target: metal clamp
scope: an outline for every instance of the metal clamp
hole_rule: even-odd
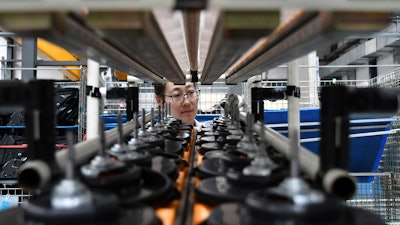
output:
[[[93,86],[87,85],[86,88],[86,94],[87,96],[90,95],[91,92],[93,88]]]
[[[101,98],[101,96],[100,89],[97,87],[96,86],[93,90],[92,95],[91,93],[91,97]]]
[[[291,85],[287,85],[289,86],[286,86],[285,97],[286,100],[288,96],[292,96],[295,97],[300,98],[300,87],[295,86]]]

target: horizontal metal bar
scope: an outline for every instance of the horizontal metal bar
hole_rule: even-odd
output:
[[[0,68],[6,70],[18,71],[22,70],[20,71],[27,70],[80,70],[82,69],[78,67],[76,68],[70,68],[58,67],[60,68],[53,67],[49,68],[49,67],[38,67],[34,68]]]
[[[388,134],[393,134],[399,131],[399,129],[394,129],[396,130],[381,131],[373,132],[369,132],[354,134],[349,135],[349,138],[368,137],[369,136],[378,136]],[[314,138],[309,138],[301,139],[300,142],[303,143],[316,142],[321,140],[321,138],[320,137],[316,137]]]
[[[236,0],[207,0],[207,8],[214,8],[230,10],[261,10],[283,8],[297,8],[301,7],[310,9],[341,10],[365,10],[369,11],[374,10],[391,11],[400,8],[400,2],[396,0],[382,0],[378,1],[366,0],[335,0],[337,1],[325,0],[312,1],[308,0],[284,0],[286,1],[274,0],[263,1],[257,0],[248,0],[244,1]],[[139,9],[144,10],[148,10],[156,8],[163,8],[172,10],[176,5],[177,0],[137,0],[133,1],[121,0],[106,1],[102,0],[71,0],[67,1],[63,0],[47,0],[38,5],[38,1],[2,1],[2,6],[0,10],[4,12],[17,11],[31,12],[44,11],[62,12],[63,11],[82,11],[82,5],[90,12],[95,11],[106,11],[135,10]],[[182,1],[189,5],[196,1]]]
[[[87,64],[87,62],[85,61],[52,61],[38,60],[37,62],[36,60],[36,65],[39,66],[86,66]]]
[[[400,64],[381,64],[373,65],[360,64],[356,65],[316,65],[318,66],[312,65],[299,65],[298,68],[361,68],[386,67],[400,67]],[[276,67],[279,68],[287,68],[287,65],[280,65]]]
[[[14,37],[17,35],[15,33],[11,32],[0,32],[0,37]]]
[[[22,62],[22,60],[20,59],[1,59],[0,62]]]
[[[349,175],[357,177],[373,176],[392,176],[392,173],[387,172],[383,173],[366,172],[358,172],[356,173],[349,173]]]
[[[305,65],[299,65],[299,68],[365,68],[382,67],[400,67],[400,64],[380,64],[376,65],[321,65],[317,66]]]

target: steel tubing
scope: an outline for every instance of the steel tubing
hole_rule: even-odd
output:
[[[268,70],[318,49],[324,46],[328,46],[334,42],[353,35],[367,35],[385,28],[388,24],[388,12],[308,12],[304,11],[294,16],[294,18],[281,26],[249,53],[233,66],[227,74],[227,84],[233,84],[238,83],[246,80],[252,76],[259,74]]]
[[[325,191],[331,194],[335,195],[344,199],[348,199],[352,197],[356,192],[356,183],[354,178],[346,171],[339,169],[332,169],[323,174],[321,184]],[[272,129],[265,125],[264,134],[261,134],[261,130],[262,130],[260,122],[254,123],[254,130],[260,135],[264,135],[268,142],[270,144],[278,151],[283,154],[288,158],[290,158],[292,153],[289,139]],[[299,147],[298,154],[299,164],[301,171],[302,171],[313,179],[318,181],[320,174],[320,160],[318,156],[307,149],[301,146]],[[246,113],[241,113],[241,120],[244,121],[246,117]]]
[[[183,10],[182,12],[186,43],[191,71],[198,71],[198,57],[199,39],[200,19],[200,15],[201,11],[199,10]]]
[[[231,66],[257,42],[260,38],[264,38],[270,34],[278,27],[280,14],[279,11],[269,10],[271,11],[251,12],[243,12],[239,11],[233,12],[222,12],[219,14],[217,23],[213,33],[212,39],[202,73],[201,84],[211,84],[227,71],[227,69]]]

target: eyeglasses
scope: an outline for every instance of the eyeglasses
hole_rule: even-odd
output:
[[[199,90],[191,90],[184,94],[180,94],[167,95],[163,95],[166,97],[170,97],[174,103],[182,103],[186,97],[187,98],[190,100],[197,100],[199,96]]]

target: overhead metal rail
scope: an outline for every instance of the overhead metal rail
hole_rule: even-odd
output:
[[[316,1],[310,0],[267,0],[263,1],[257,0],[207,0],[206,7],[210,9],[237,10],[265,10],[285,8],[307,8],[311,10],[331,10],[336,11],[340,10],[371,11],[381,10],[388,11],[398,10],[400,7],[400,1],[394,0],[381,0],[377,1],[365,0],[320,0]],[[133,10],[148,10],[156,8],[160,8],[173,9],[176,5],[177,0],[137,0],[133,1],[121,0],[106,1],[102,0],[51,0],[37,0],[33,1],[2,1],[0,11],[4,12],[21,11],[27,12],[50,11],[56,12],[75,11],[82,11],[86,10],[93,11],[110,11]],[[199,2],[203,4],[204,0],[193,0],[185,2]]]
[[[257,42],[260,38],[268,36],[271,33],[279,26],[280,20],[280,12],[276,10],[269,11],[247,11],[221,12],[219,15],[217,24],[213,34],[211,42],[202,73],[201,84],[211,84],[215,81],[231,66]]]
[[[59,13],[41,12],[28,14],[19,12],[13,13],[0,13],[0,27],[9,31],[14,32],[18,35],[24,37],[42,37],[63,47],[76,54],[87,57],[114,68],[118,68],[119,70],[135,76],[145,81],[157,82],[161,83],[165,81],[162,76],[156,74],[130,57],[122,51],[103,39],[89,28],[68,13]]]
[[[116,12],[90,12],[83,20],[90,29],[99,36],[111,44],[143,66],[153,72],[157,75],[177,84],[185,84],[186,77],[173,54],[165,37],[154,15],[151,11],[120,11]]]
[[[200,15],[201,11],[199,10],[183,10],[182,12],[184,29],[185,31],[185,36],[187,49],[190,66],[190,70],[192,75],[197,76],[198,70],[198,57],[199,41],[200,19]]]
[[[284,25],[278,27],[280,11],[276,10],[252,12],[248,11],[221,11],[220,17],[213,36],[202,74],[201,84],[210,84],[217,80],[222,74],[226,75],[226,84],[235,84],[313,51],[352,35],[363,35],[381,30],[388,25],[389,12],[355,12],[349,11],[341,12],[309,11],[303,10]],[[25,13],[21,12],[0,13],[0,25],[6,32],[13,32],[21,36],[29,36],[42,37],[63,47],[76,54],[84,56],[149,82],[161,83],[167,80],[180,84],[186,82],[186,77],[171,50],[152,12],[138,11],[95,11],[83,15],[74,13],[40,12]],[[188,41],[188,49],[191,49],[191,70],[196,68],[198,60],[194,53],[198,46],[198,29],[200,25],[199,17],[195,13],[187,14],[186,26]],[[194,28],[191,32],[188,28]]]
[[[226,83],[233,84],[245,81],[252,76],[259,74],[284,63],[293,60],[321,47],[326,46],[352,35],[364,35],[381,30],[389,24],[388,18],[389,12],[327,12],[323,11],[319,12],[310,12],[304,11],[298,14],[290,21],[278,28],[239,62],[232,67],[227,74]]]

